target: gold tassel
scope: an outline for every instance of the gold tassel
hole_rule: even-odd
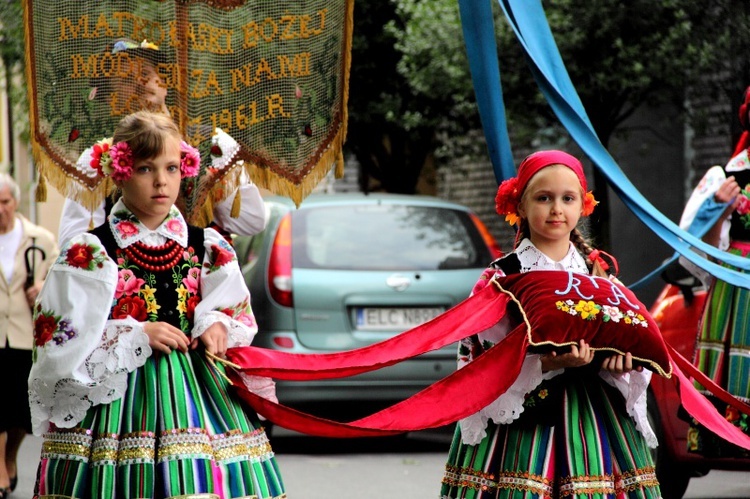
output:
[[[39,174],[38,182],[35,193],[35,198],[36,202],[46,202],[47,198],[47,192],[45,179],[43,175]]]
[[[241,194],[239,188],[238,188],[235,193],[230,213],[230,218],[237,218],[240,216],[241,204]]]
[[[335,178],[343,178],[344,174],[345,166],[345,162],[342,148],[339,152],[336,162],[335,171]]]

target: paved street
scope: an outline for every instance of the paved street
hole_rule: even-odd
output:
[[[436,499],[448,444],[442,436],[420,435],[415,438],[396,440],[327,440],[288,437],[278,438],[274,444],[290,499],[380,499],[385,498]],[[750,473],[712,471],[708,476],[692,480],[685,499],[729,499],[750,497]],[[22,447],[18,489],[10,497],[14,499],[31,499],[33,494],[33,482],[42,439],[29,436]]]

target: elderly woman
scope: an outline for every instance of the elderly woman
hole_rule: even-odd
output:
[[[25,434],[31,431],[27,380],[32,363],[33,332],[32,321],[32,308],[48,269],[58,256],[58,249],[53,234],[17,213],[20,194],[19,186],[10,175],[0,172],[0,266],[2,276],[0,280],[0,378],[1,382],[0,397],[6,410],[0,411],[0,499],[7,497],[17,484],[16,456]],[[34,270],[33,276],[26,268]]]

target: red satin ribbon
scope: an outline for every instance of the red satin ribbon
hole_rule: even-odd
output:
[[[244,373],[290,380],[301,380],[324,379],[345,377],[386,367],[429,351],[438,349],[495,326],[505,315],[509,297],[496,286],[492,283],[446,312],[423,324],[391,338],[362,348],[331,354],[296,354],[255,347],[232,348],[227,351],[227,358],[230,362],[240,365]]]
[[[521,325],[508,334],[504,339],[462,368],[407,399],[367,417],[346,424],[310,415],[264,399],[246,390],[238,371],[228,368],[227,373],[234,384],[239,396],[257,412],[280,426],[309,435],[342,438],[389,435],[441,426],[454,422],[475,413],[492,402],[510,387],[519,374],[528,345],[525,326]],[[381,368],[441,347],[495,326],[505,314],[508,297],[495,286],[490,285],[447,312],[428,322],[390,339],[364,348],[333,354],[292,354],[253,347],[232,348],[227,353],[228,360],[238,366],[242,373],[291,380],[306,380],[345,377]],[[675,381],[684,409],[700,423],[721,437],[743,448],[750,449],[750,438],[724,418],[707,398],[695,389],[683,370],[722,400],[745,414],[750,414],[750,408],[720,388],[668,344]]]
[[[601,250],[595,249],[589,255],[589,259],[593,262],[597,262],[601,267],[605,271],[609,269],[609,264],[603,259],[601,255],[605,255],[610,258],[614,265],[615,269],[614,275],[619,274],[619,268],[616,259],[611,255]]]
[[[675,385],[680,395],[681,402],[686,411],[701,424],[722,438],[741,447],[750,450],[750,437],[722,416],[711,402],[695,388],[683,371],[687,372],[691,376],[719,399],[743,413],[750,415],[750,407],[733,396],[717,385],[667,343],[673,365],[673,377]]]
[[[475,413],[492,402],[510,387],[520,372],[524,356],[518,354],[526,350],[527,338],[525,328],[519,327],[469,364],[405,400],[364,418],[348,423],[338,422],[310,415],[267,400],[244,389],[238,374],[229,369],[228,374],[237,387],[239,396],[257,412],[280,426],[309,435],[340,438],[384,436],[442,426],[459,420]]]

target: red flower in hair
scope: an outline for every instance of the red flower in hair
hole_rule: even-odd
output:
[[[587,192],[584,197],[583,210],[583,216],[588,216],[592,214],[594,209],[599,203],[595,198],[592,192]]]
[[[505,220],[512,225],[518,224],[519,218],[517,212],[517,208],[520,201],[520,193],[518,190],[518,181],[515,176],[502,182],[498,189],[495,200],[495,205],[497,213],[501,215],[505,215]]]

